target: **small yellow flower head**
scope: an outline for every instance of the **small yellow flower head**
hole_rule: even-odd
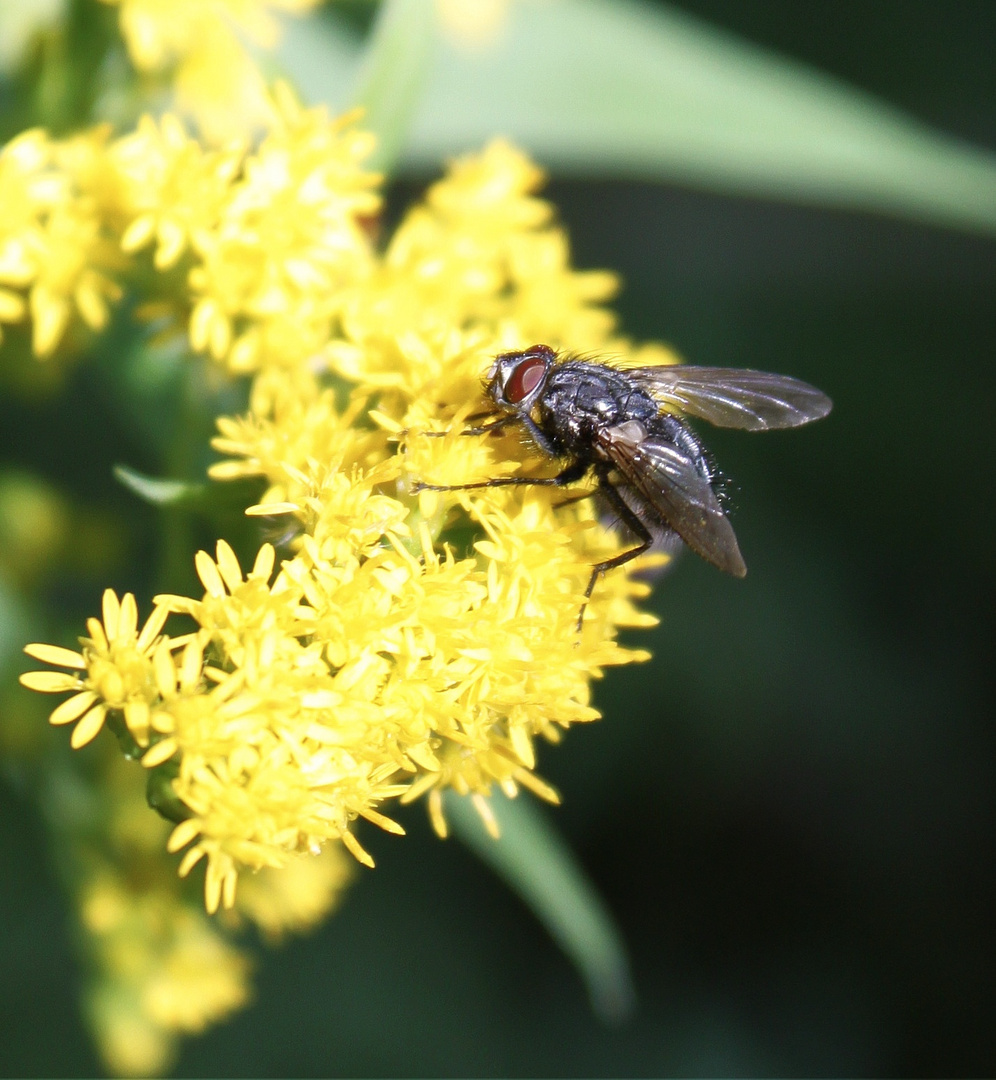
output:
[[[206,149],[198,142],[188,137],[178,119],[167,113],[158,123],[148,116],[142,118],[135,132],[116,141],[111,149],[111,160],[119,177],[123,194],[121,211],[127,220],[120,243],[125,252],[137,251],[153,240],[156,244],[155,265],[160,271],[172,267],[189,247],[193,238],[216,226],[236,174],[242,163],[242,147],[236,144],[222,151]]]
[[[224,940],[203,914],[183,904],[171,889],[161,886],[138,889],[130,887],[107,865],[88,878],[82,890],[80,915],[96,971],[96,980],[88,994],[88,1009],[101,1051],[111,1070],[121,1075],[161,1075],[174,1059],[177,1035],[202,1031],[244,1005],[249,997],[248,977],[250,965],[246,957]]]
[[[267,581],[274,562],[274,549],[266,544],[245,581],[231,548],[219,542],[217,563],[201,553],[196,564],[207,593],[201,601],[161,596],[157,602],[192,616],[201,628],[177,658],[161,645],[155,656],[156,682],[160,697],[152,712],[151,727],[163,736],[142,759],[150,769],[179,754],[179,774],[173,782],[174,791],[193,815],[176,828],[168,845],[175,852],[195,840],[180,865],[184,875],[205,855],[208,861],[205,889],[208,910],[233,905],[238,867],[283,867],[297,852],[318,851],[327,841],[340,839],[362,861],[373,864],[351,832],[351,822],[360,815],[396,833],[403,830],[375,810],[376,804],[405,790],[391,779],[404,761],[397,747],[397,724],[388,724],[370,701],[382,677],[373,657],[334,669],[329,663],[321,642],[314,641],[317,614],[307,602],[300,584],[282,572],[270,586]],[[214,663],[204,661],[208,650]]]
[[[240,880],[235,910],[251,922],[272,942],[277,942],[289,934],[299,934],[313,929],[336,907],[348,883],[352,880],[356,863],[344,851],[340,845],[330,844],[317,856],[310,854],[298,855],[279,871],[265,868]]]
[[[59,145],[38,130],[23,133],[0,150],[0,322],[17,322],[29,311],[32,318],[34,352],[41,357],[49,356],[61,342],[75,312],[90,329],[100,330],[109,318],[109,302],[120,296],[120,289],[106,274],[119,263],[115,246],[105,232],[99,199],[89,183],[94,177],[92,163],[107,134],[102,128]]]
[[[435,0],[436,15],[441,28],[448,38],[461,47],[468,50],[485,47],[500,38],[507,22],[511,0]]]
[[[245,1004],[250,995],[250,962],[218,921],[207,918],[194,893],[179,879],[164,848],[169,823],[147,811],[145,775],[107,745],[91,756],[86,776],[77,778],[101,812],[65,824],[76,842],[72,890],[84,953],[84,999],[99,1048],[110,1071],[124,1076],[165,1075],[176,1056],[180,1035],[200,1031]]]
[[[373,147],[371,136],[352,127],[349,119],[331,122],[322,109],[303,110],[285,87],[278,87],[274,99],[277,114],[271,131],[247,162],[215,227],[199,231],[194,243],[202,263],[190,275],[195,301],[190,324],[191,343],[242,373],[270,365],[301,367],[327,343],[345,286],[370,274],[374,251],[365,221],[379,211],[378,176],[364,171],[361,163]]]
[[[119,7],[121,28],[132,60],[140,70],[149,72],[163,69],[205,47],[205,35],[209,35],[214,27],[237,28],[262,47],[273,47],[278,39],[278,24],[270,12],[275,11],[291,14],[303,14],[315,7],[320,0],[103,0]]]
[[[127,593],[121,602],[109,588],[103,595],[103,621],[88,619],[89,638],[81,638],[82,650],[78,652],[45,644],[32,644],[25,647],[25,652],[34,658],[58,667],[68,668],[77,674],[42,671],[24,673],[19,680],[28,688],[44,692],[76,691],[53,711],[49,721],[55,725],[77,722],[71,738],[72,747],[78,748],[91,741],[103,726],[109,710],[120,711],[131,735],[140,747],[149,742],[149,706],[156,696],[152,657],[168,612],[165,608],[157,608],[139,632],[137,625],[137,608],[134,596]]]
[[[212,143],[226,143],[233,133],[247,134],[268,119],[270,107],[262,74],[257,64],[242,43],[243,36],[262,48],[272,48],[278,40],[279,26],[272,13],[303,14],[315,7],[319,0],[103,0],[120,8],[120,27],[131,59],[138,71],[173,75],[179,108],[197,119],[203,135]]]

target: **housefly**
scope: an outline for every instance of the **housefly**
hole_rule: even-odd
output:
[[[457,491],[513,485],[565,486],[594,473],[598,490],[637,540],[634,546],[593,566],[585,594],[586,604],[600,575],[633,560],[656,543],[665,546],[679,538],[702,558],[726,573],[742,578],[747,570],[734,532],[717,495],[715,470],[701,442],[682,417],[686,415],[707,420],[715,426],[755,431],[794,427],[827,416],[833,403],[817,388],[791,377],[746,369],[685,366],[615,367],[604,361],[561,355],[547,345],[537,344],[527,349],[497,355],[487,377],[487,393],[500,412],[495,420],[462,433],[477,436],[518,423],[541,451],[562,464],[561,470],[551,477],[512,476],[459,485],[415,484],[414,490]]]

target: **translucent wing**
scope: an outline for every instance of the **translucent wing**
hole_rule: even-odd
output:
[[[667,440],[646,434],[641,424],[630,421],[617,426],[601,429],[597,435],[599,448],[620,475],[630,492],[619,491],[627,504],[651,528],[656,524],[663,524],[675,531],[692,550],[724,572],[740,577],[747,573],[732,526],[721,508],[710,481],[699,472],[693,459]],[[646,520],[649,514],[654,516],[653,520]]]
[[[675,365],[624,369],[627,375],[665,404],[675,406],[684,413],[702,418],[717,426],[758,431],[798,426],[826,416],[832,408],[832,401],[816,387],[791,377],[747,369]]]

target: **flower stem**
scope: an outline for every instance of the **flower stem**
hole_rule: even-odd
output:
[[[366,58],[361,70],[354,95],[354,103],[364,108],[364,127],[377,135],[378,145],[370,164],[377,170],[389,173],[400,155],[416,109],[427,73],[434,18],[433,7],[429,0],[384,0],[372,30]]]

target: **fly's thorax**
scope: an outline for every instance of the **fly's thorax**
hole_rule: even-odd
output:
[[[624,374],[606,366],[579,361],[568,361],[557,366],[550,372],[543,392],[536,402],[538,423],[558,445],[568,452],[585,456],[590,452],[596,431],[631,420],[646,424],[658,415],[659,407],[650,396],[627,380]]]

